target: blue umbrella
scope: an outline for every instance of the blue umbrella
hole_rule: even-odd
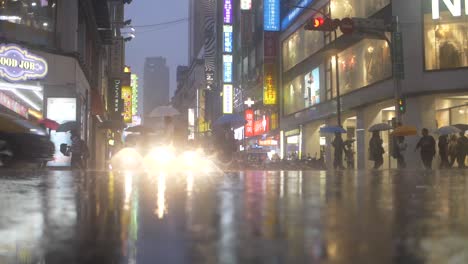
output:
[[[215,126],[228,125],[244,125],[246,121],[244,117],[238,114],[226,114],[217,119],[214,123]]]
[[[346,133],[347,131],[343,128],[339,126],[325,126],[320,128],[320,133],[330,134],[341,133]]]

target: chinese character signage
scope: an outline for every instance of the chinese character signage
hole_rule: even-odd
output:
[[[120,119],[122,110],[121,105],[122,95],[121,97],[122,87],[122,83],[120,79],[112,79],[111,81],[110,92],[109,103],[109,107],[110,113],[113,118],[111,119]]]
[[[265,76],[264,77],[263,101],[264,106],[265,105],[273,105],[277,104],[277,91],[276,76],[274,64],[265,64],[264,67]]]
[[[250,10],[252,6],[252,0],[241,0],[241,10]]]
[[[13,44],[5,45],[1,44],[0,47],[0,77],[8,81],[24,81],[36,79],[42,79],[47,75],[48,71],[48,65],[46,61],[42,58],[36,55],[32,54],[27,50]]]
[[[132,96],[132,115],[136,115],[138,111],[138,77],[136,74],[132,74],[131,77]]]
[[[224,25],[223,28],[223,36],[224,34],[223,40],[224,44],[223,47],[223,51],[227,53],[231,53],[233,50],[233,29],[232,25]]]
[[[280,29],[280,0],[264,0],[264,30],[267,31],[279,31]]]
[[[131,87],[129,86],[122,86],[122,91],[121,93],[123,101],[123,118],[125,123],[132,123],[132,94],[133,92]]]
[[[223,79],[224,83],[232,83],[233,70],[232,68],[233,62],[232,55],[223,55]]]
[[[254,136],[254,112],[252,109],[248,109],[246,110],[245,111],[245,117],[246,123],[244,133],[245,133],[245,137],[250,137]]]
[[[224,0],[224,23],[227,24],[232,24],[232,0]]]
[[[223,113],[226,114],[232,114],[233,112],[233,86],[229,84],[224,84],[223,89]]]
[[[195,138],[195,109],[193,108],[189,108],[188,111],[188,128],[189,132],[188,139],[190,140],[194,140]]]
[[[264,115],[261,120],[256,120],[254,123],[254,136],[262,135],[270,131],[269,117],[268,117]]]

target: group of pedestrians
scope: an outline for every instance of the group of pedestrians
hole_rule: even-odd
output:
[[[464,132],[460,132],[458,137],[455,135],[441,135],[438,140],[438,145],[440,160],[440,168],[452,168],[456,161],[459,168],[465,168],[465,160],[468,153],[468,140]],[[429,135],[429,130],[425,127],[422,131],[422,136],[419,140],[414,151],[419,151],[422,163],[426,169],[432,169],[433,161],[436,155],[436,141],[433,136]],[[383,141],[378,131],[374,131],[369,142],[369,159],[374,162],[374,169],[379,169],[383,164],[385,151],[383,145]],[[392,157],[397,160],[398,168],[406,168],[406,164],[404,154],[408,146],[403,136],[394,136],[392,146]],[[335,169],[342,169],[343,154],[345,150],[343,141],[340,133],[336,133],[335,138],[332,144],[335,150],[334,155],[334,163],[333,165]]]

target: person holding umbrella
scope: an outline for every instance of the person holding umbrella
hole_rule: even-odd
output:
[[[335,138],[332,143],[333,146],[335,150],[334,153],[334,168],[337,169],[344,169],[343,162],[343,153],[345,150],[345,145],[341,135],[341,132],[335,132]]]
[[[383,155],[385,152],[383,146],[383,141],[380,136],[379,131],[372,131],[372,136],[369,143],[369,152],[370,160],[374,161],[374,169],[379,169],[383,164]]]
[[[457,159],[458,167],[461,168],[465,168],[465,159],[467,154],[468,144],[468,139],[465,135],[465,132],[463,131],[459,133],[459,136],[457,140]]]
[[[449,158],[448,160],[449,149],[449,145],[448,136],[446,135],[440,135],[438,141],[439,155],[441,160],[440,167],[441,169],[450,167]]]
[[[420,154],[425,168],[428,169],[432,169],[432,162],[434,157],[436,153],[435,146],[436,145],[435,140],[432,136],[429,135],[429,132],[427,128],[423,128],[422,131],[422,137],[417,144],[415,150],[416,152],[419,148],[420,150]]]

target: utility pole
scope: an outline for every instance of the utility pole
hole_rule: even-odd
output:
[[[404,63],[402,34],[400,31],[399,21],[398,16],[394,16],[392,23],[392,40],[391,46],[392,66],[392,70],[394,82],[395,102],[396,117],[397,125],[402,122],[402,115],[403,113],[400,108],[400,100],[402,100],[402,86],[401,82],[404,78]]]

